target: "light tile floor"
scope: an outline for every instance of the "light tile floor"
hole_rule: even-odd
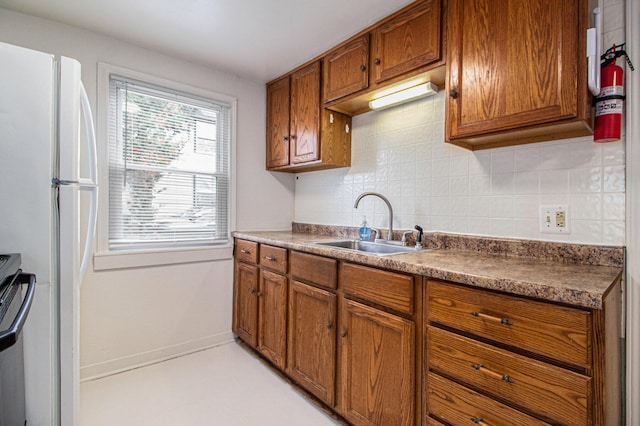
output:
[[[279,425],[329,426],[340,424],[297,392],[284,380],[236,343],[229,343],[224,345],[137,369],[81,384],[80,426],[142,426],[146,425],[167,426],[248,426],[255,425],[266,426]]]

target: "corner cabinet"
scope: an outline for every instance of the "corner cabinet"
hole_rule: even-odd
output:
[[[321,106],[320,94],[321,88],[321,61],[316,61],[267,85],[267,121],[266,166],[267,170],[293,172],[350,166],[351,144],[351,118],[338,112],[324,110]]]
[[[446,121],[445,141],[471,149],[490,148],[545,140],[560,139],[591,134],[591,97],[587,87],[586,33],[589,17],[587,0],[506,0],[498,2],[491,0],[449,0]]]

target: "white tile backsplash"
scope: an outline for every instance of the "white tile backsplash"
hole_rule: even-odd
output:
[[[381,200],[371,197],[363,199],[358,209],[353,208],[354,200],[364,191],[378,191],[391,200],[394,211],[394,229],[409,229],[418,224],[431,231],[597,244],[623,245],[625,236],[625,140],[615,143],[595,144],[591,136],[472,152],[444,142],[444,110],[445,92],[441,92],[435,96],[385,110],[363,114],[353,118],[352,148],[352,166],[348,168],[298,174],[295,191],[295,222],[358,226],[365,214],[371,227],[386,228],[388,224],[387,208]],[[568,234],[541,234],[539,228],[539,206],[546,204],[568,204],[572,231]],[[605,49],[623,41],[623,0],[605,0]]]
[[[380,192],[390,200],[394,209],[394,229],[409,229],[418,224],[432,231],[602,244],[624,245],[625,166],[623,142],[596,144],[588,137],[471,152],[443,142],[443,92],[434,98],[418,101],[382,111],[366,113],[353,118],[352,153],[352,166],[348,168],[298,174],[296,182],[295,220],[299,222],[358,226],[365,214],[371,226],[385,229],[388,225],[387,208],[381,200],[371,197],[364,198],[356,210],[353,205],[358,195],[366,190]],[[571,233],[562,235],[540,233],[538,224],[539,204],[569,204],[572,226]]]

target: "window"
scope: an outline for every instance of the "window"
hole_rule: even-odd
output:
[[[228,243],[229,237],[231,105],[217,101],[183,93],[111,74],[109,83],[109,249],[161,248]]]

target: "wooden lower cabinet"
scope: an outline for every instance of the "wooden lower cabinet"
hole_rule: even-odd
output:
[[[257,350],[282,370],[286,365],[286,341],[288,281],[287,277],[264,268],[259,267],[257,254],[259,249],[257,244],[250,245],[245,241],[240,241],[235,244],[238,252],[235,263],[234,296],[232,330],[240,339]],[[263,246],[267,257],[271,257],[270,246]]]
[[[286,334],[287,318],[286,314],[287,294],[287,277],[264,270],[261,273],[259,290],[258,295],[259,302],[258,313],[258,324],[259,328],[257,349],[265,356],[281,369],[285,369],[286,353]]]
[[[289,323],[288,346],[289,359],[287,371],[292,378],[307,390],[330,406],[334,406],[335,401],[336,313],[336,295],[328,291],[321,289],[296,281],[292,281],[289,288]]]
[[[354,425],[414,425],[415,376],[415,325],[413,321],[346,299],[343,304],[341,319],[340,340],[342,415]]]
[[[257,297],[259,278],[259,268],[255,265],[245,263],[236,261],[235,268],[234,305],[233,326],[233,330],[238,337],[250,345],[256,347],[258,343],[258,297]]]
[[[425,416],[452,425],[468,425],[470,418],[477,425],[537,425],[598,426],[619,425],[621,420],[620,405],[620,284],[614,285],[606,297],[603,309],[574,308],[456,284],[428,280],[425,301],[426,323],[425,328],[427,353],[424,369],[427,390]]]

